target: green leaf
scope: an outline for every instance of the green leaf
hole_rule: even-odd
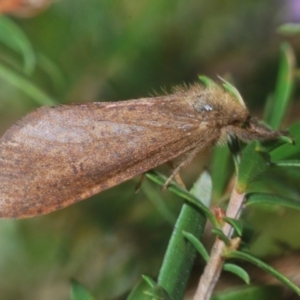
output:
[[[299,168],[300,166],[300,160],[286,160],[284,161],[279,161],[272,164],[273,166],[278,167],[286,167],[291,168],[289,167]]]
[[[28,74],[32,73],[35,67],[36,63],[36,59],[34,51],[30,42],[25,34],[18,25],[17,25],[9,18],[2,15],[0,18],[0,40],[3,44],[12,49],[23,56],[24,62],[24,72]]]
[[[151,277],[144,275],[142,275],[142,277],[144,281],[149,287],[145,289],[142,293],[145,294],[142,296],[141,300],[146,299],[164,300],[172,300],[169,296],[166,290],[161,286],[154,281]],[[136,299],[140,300],[140,299],[136,298]]]
[[[142,275],[143,280],[152,288],[153,288],[158,285],[157,284],[151,277],[150,277],[146,275]]]
[[[207,263],[209,259],[209,255],[204,246],[199,239],[192,234],[185,231],[183,231],[183,234],[186,239],[193,245],[198,252],[203,258]]]
[[[184,189],[175,182],[173,180],[167,188],[172,192],[180,197],[181,197],[191,204],[192,204],[198,207],[205,215],[211,222],[214,226],[218,228],[219,226],[218,220],[216,218],[209,208],[207,207],[192,194]],[[167,179],[165,176],[157,172],[148,172],[144,175],[154,182],[162,186],[163,186]]]
[[[136,285],[127,298],[127,300],[172,300],[169,296],[167,292],[160,286],[151,278],[149,276],[143,275],[142,276],[143,280],[142,280]]]
[[[282,160],[288,158],[295,156],[299,157],[300,149],[300,143],[297,143],[297,141],[300,141],[300,122],[297,122],[290,126],[289,131],[291,136],[296,142],[296,144],[294,145],[287,144],[275,149],[271,153],[271,160],[274,161]]]
[[[55,104],[55,101],[50,97],[43,92],[43,91],[30,81],[15,71],[9,68],[2,63],[0,61],[0,78],[5,81],[14,86],[18,88],[30,97],[37,103],[41,105],[51,105]]]
[[[263,146],[264,151],[269,153],[270,152],[277,149],[278,148],[282,146],[287,144],[290,145],[294,145],[295,143],[293,138],[289,136],[285,135],[281,135],[280,137],[275,140],[265,141],[264,141],[262,146]]]
[[[290,36],[292,36],[300,34],[300,24],[298,23],[287,23],[278,27],[277,31],[278,33]]]
[[[241,236],[243,231],[243,227],[240,221],[235,219],[231,218],[225,216],[224,218],[223,216],[223,220],[230,224],[234,229],[239,236]]]
[[[73,279],[71,283],[71,287],[70,296],[71,300],[95,300],[95,299],[89,291],[82,285],[78,282],[74,280]]]
[[[273,129],[278,129],[284,116],[289,103],[290,102],[294,84],[295,62],[295,56],[291,46],[287,43],[281,44],[281,54],[280,63],[277,81],[276,85],[275,92],[272,99],[272,105],[268,104],[265,110],[265,114],[264,119]]]
[[[162,287],[158,286],[154,288],[147,291],[145,291],[145,295],[149,296],[147,297],[150,298],[152,299],[150,300],[172,300],[168,294]]]
[[[211,198],[212,190],[212,180],[210,175],[207,171],[203,171],[199,178],[196,181],[193,185],[190,191],[190,193],[198,199],[202,203],[208,208],[210,207]]]
[[[261,147],[258,141],[254,140],[248,145],[246,147],[242,153],[242,157],[239,166],[238,174],[237,191],[241,193],[245,192],[251,183],[264,172],[266,171],[270,164],[270,159],[268,153],[261,151]]]
[[[224,190],[233,171],[232,160],[229,149],[226,144],[226,146],[220,147],[215,147],[213,151],[213,153],[211,171],[212,182],[214,183],[213,190],[214,195],[214,199],[219,199],[223,195],[224,191]]]
[[[225,263],[223,266],[223,270],[229,272],[230,272],[236,275],[242,279],[246,284],[249,284],[250,282],[250,278],[247,272],[242,268],[234,264],[229,263]]]
[[[225,244],[225,245],[229,246],[230,245],[230,241],[228,237],[225,235],[221,229],[212,229],[212,233],[216,234]]]
[[[229,291],[223,291],[215,295],[210,299],[213,300],[242,300],[240,299],[247,300],[264,300],[268,299],[277,300],[281,300],[282,298],[282,290],[280,286],[277,286],[273,285],[271,286],[248,286],[234,289],[234,290],[230,289]]]
[[[260,193],[269,193],[273,195],[279,195],[284,198],[298,200],[299,190],[300,170],[296,171],[296,169],[286,172],[279,172],[275,168],[275,170],[270,171],[264,180],[264,185],[263,187],[264,189],[258,191]],[[267,202],[264,206],[269,205]],[[276,206],[274,209],[277,210]],[[264,187],[269,187],[266,189]],[[256,191],[251,191],[255,193]],[[292,203],[288,204],[291,205]]]
[[[290,208],[300,210],[300,202],[295,200],[286,198],[271,194],[263,193],[252,193],[248,195],[247,194],[247,198],[246,205],[249,206],[255,204],[264,204],[279,205],[281,206]]]
[[[300,296],[300,288],[298,287],[293,283],[285,276],[279,272],[269,265],[258,259],[252,255],[251,254],[239,251],[228,251],[224,253],[224,257],[228,258],[227,259],[231,258],[235,259],[239,259],[250,262],[251,263],[257,266],[263,270],[270,274],[274,277],[292,290]]]
[[[182,207],[181,211],[176,223],[170,240],[168,246],[158,278],[158,285],[164,289],[171,298],[173,300],[181,300],[183,297],[196,254],[196,250],[192,244],[186,240],[183,232],[188,232],[194,236],[201,237],[204,231],[206,220],[205,215],[194,206],[189,203],[185,203]],[[198,203],[201,202],[194,196],[197,195],[208,207],[211,195],[212,183],[209,175],[207,172],[203,172],[191,190],[191,195],[196,198]]]
[[[172,226],[173,226],[176,221],[176,216],[169,208],[164,200],[163,196],[161,192],[161,191],[153,189],[153,187],[150,182],[147,182],[146,180],[142,183],[141,187],[141,191],[145,194],[147,198],[166,221]]]
[[[144,293],[148,290],[149,290],[149,284],[144,280],[140,280],[137,285],[133,288],[130,294],[128,295],[127,300],[150,300],[151,298]]]

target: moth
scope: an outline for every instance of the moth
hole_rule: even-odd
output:
[[[233,94],[216,84],[205,87],[199,83],[188,87],[176,87],[170,95],[116,102],[103,102],[40,108],[26,116],[10,128],[0,140],[0,218],[17,218],[30,217],[55,211],[89,197],[176,158],[182,157],[166,184],[203,148],[226,142],[228,135],[248,143],[252,139],[267,140],[278,138],[281,133],[261,125],[252,117],[240,97]]]

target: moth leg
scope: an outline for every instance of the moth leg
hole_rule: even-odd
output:
[[[189,152],[187,154],[177,166],[173,171],[171,175],[168,178],[163,186],[163,189],[166,189],[169,184],[170,184],[171,180],[175,179],[179,184],[185,188],[185,186],[179,174],[180,170],[186,166],[191,163],[191,162],[200,151],[203,148],[201,144],[201,147],[197,147],[193,149]]]
[[[178,184],[184,188],[186,188],[186,187],[181,177],[179,172],[175,173],[177,174],[174,174],[173,178]],[[175,169],[178,164],[179,163],[175,164],[173,161],[170,161],[166,163],[170,166],[170,168],[173,170]],[[167,186],[166,187],[164,183],[164,187],[163,185],[162,189],[165,189]],[[181,161],[185,160],[186,158],[185,156]],[[173,173],[172,171],[172,176],[173,174]]]
[[[181,177],[179,171],[178,173],[174,175],[174,179],[179,185],[185,189],[186,189],[185,183],[183,181]]]

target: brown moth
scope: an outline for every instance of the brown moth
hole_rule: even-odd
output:
[[[263,140],[279,138],[280,133],[260,125],[252,118],[243,102],[220,87],[215,85],[206,88],[199,84],[188,87],[177,88],[169,95],[118,102],[93,103],[40,108],[28,115],[8,130],[0,140],[0,217],[9,218],[21,218],[44,214],[63,208],[127,180],[150,169],[154,168],[183,154],[184,159],[177,167],[168,181],[201,150],[206,147],[225,142],[228,135],[246,142],[256,139]]]

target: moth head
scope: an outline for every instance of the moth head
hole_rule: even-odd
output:
[[[239,139],[247,143],[255,139],[262,141],[271,140],[275,140],[285,133],[279,131],[275,131],[269,128],[252,117],[241,96],[237,90],[232,86],[226,83],[223,87],[215,84],[208,87],[204,87],[200,85],[194,85],[185,90],[186,87],[177,88],[175,91],[178,95],[183,95],[188,103],[190,104],[195,112],[198,119],[205,124],[206,127],[214,130],[219,133],[217,143],[225,143],[228,135]]]
[[[224,135],[237,138],[242,141],[248,143],[255,139],[259,140],[263,142],[277,139],[282,135],[288,133],[286,132],[273,130],[265,124],[252,117],[244,102],[239,99],[238,100],[236,95],[229,95],[226,99],[225,104],[222,108],[224,112],[228,117],[228,122],[224,128],[226,130],[222,130],[221,139],[224,139]]]
[[[203,112],[203,117],[209,121],[209,120],[218,127],[222,127],[231,125],[237,127],[242,127],[246,124],[249,119],[250,115],[248,109],[244,104],[240,102],[234,97],[220,88],[215,88],[210,90],[210,94],[206,96],[206,101],[198,101],[198,111]]]

